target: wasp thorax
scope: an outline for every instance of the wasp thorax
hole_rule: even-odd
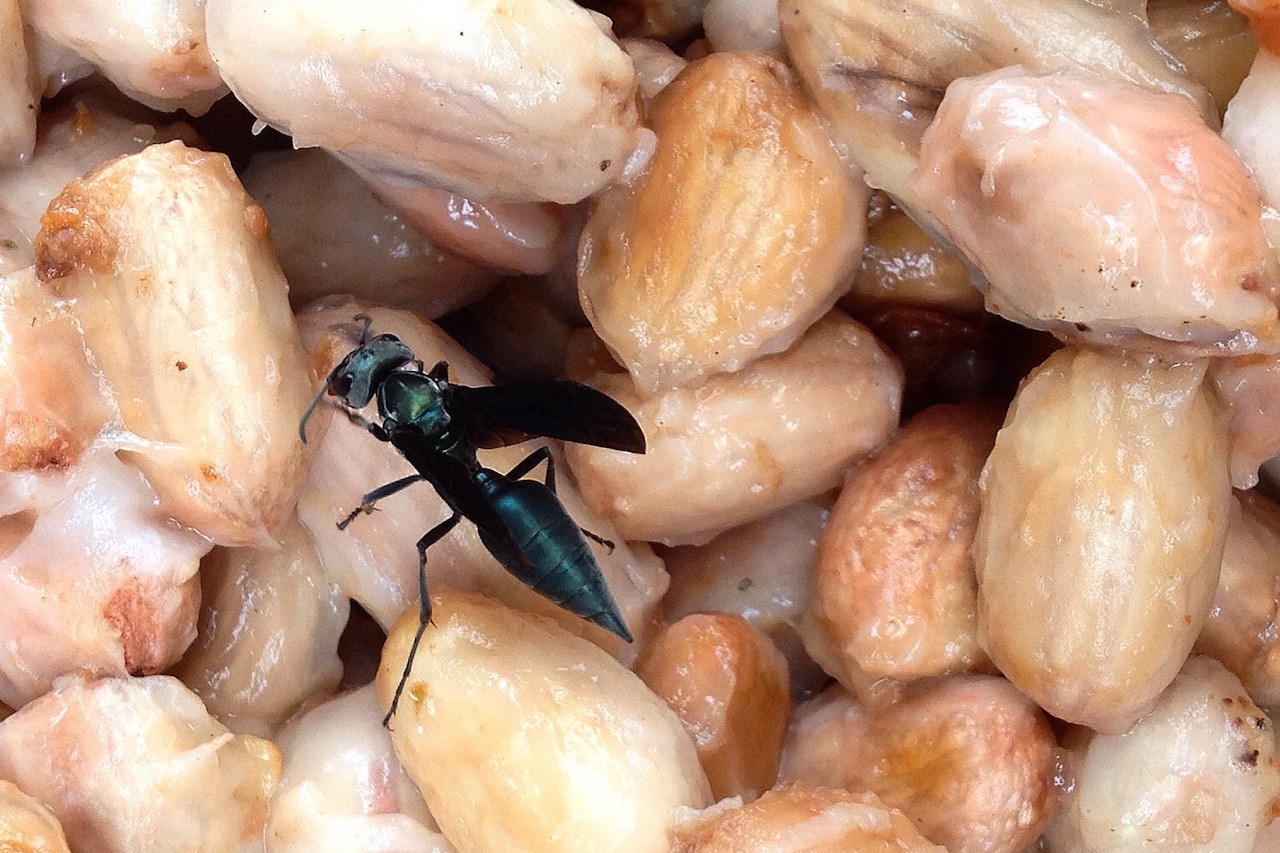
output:
[[[393,373],[381,382],[378,391],[380,413],[385,423],[393,423],[403,426],[412,425],[429,435],[436,434],[444,430],[450,419],[443,401],[440,382],[425,375],[413,372]]]
[[[363,408],[373,398],[375,391],[391,373],[414,360],[414,354],[410,348],[393,335],[384,334],[376,337],[349,353],[333,370],[327,384],[330,393],[340,398],[344,404],[356,409]]]

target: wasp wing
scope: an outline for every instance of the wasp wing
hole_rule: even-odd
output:
[[[642,454],[646,447],[643,431],[629,411],[614,399],[590,386],[569,379],[505,386],[449,386],[450,414],[461,423],[470,441],[477,447],[488,448],[504,446],[539,436]]]

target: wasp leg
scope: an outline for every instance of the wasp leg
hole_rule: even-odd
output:
[[[426,554],[428,549],[453,529],[462,517],[456,512],[448,518],[428,531],[417,543],[419,558],[419,589],[420,605],[419,624],[411,645],[404,669],[393,695],[389,709],[383,719],[384,727],[388,725],[397,708],[402,693],[407,681],[415,656],[426,626],[431,620],[431,607],[426,578]]]
[[[509,471],[506,476],[511,479],[519,479],[529,473],[542,462],[546,461],[547,471],[544,483],[552,492],[556,492],[555,483],[554,460],[548,447],[544,446],[535,450],[526,457]],[[611,553],[615,548],[615,543],[579,526],[580,531],[589,538],[607,548]]]
[[[369,341],[369,334],[373,321],[372,316],[362,313],[353,316],[353,321],[363,321],[363,327],[357,345],[362,346]]]
[[[390,436],[383,427],[364,418],[357,413],[337,403],[329,402],[328,404],[343,414],[349,421],[366,430],[376,438],[385,442],[390,442]]]
[[[337,525],[338,530],[344,530],[361,513],[372,513],[377,502],[425,479],[421,474],[415,474],[391,482],[369,492],[362,497],[360,506],[353,510],[341,521]]]

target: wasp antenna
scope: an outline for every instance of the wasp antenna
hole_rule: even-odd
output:
[[[309,419],[317,407],[319,406],[329,389],[329,380],[325,381],[305,411],[303,416],[299,425],[299,435],[303,444],[307,443],[305,431],[306,425]]]
[[[363,327],[359,338],[358,345],[361,346],[368,342],[368,337],[373,321],[371,316],[363,313],[354,316],[352,320],[359,321],[363,321]]]

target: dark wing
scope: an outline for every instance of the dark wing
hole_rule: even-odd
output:
[[[390,441],[416,470],[426,478],[450,507],[480,528],[504,542],[515,542],[510,529],[483,492],[465,463],[437,449],[429,438],[412,428],[398,428],[389,433]]]
[[[446,399],[450,415],[461,424],[469,440],[479,448],[491,448],[513,444],[538,436],[642,454],[646,447],[643,431],[627,409],[607,395],[585,384],[567,380],[543,382],[489,387],[449,386]]]

